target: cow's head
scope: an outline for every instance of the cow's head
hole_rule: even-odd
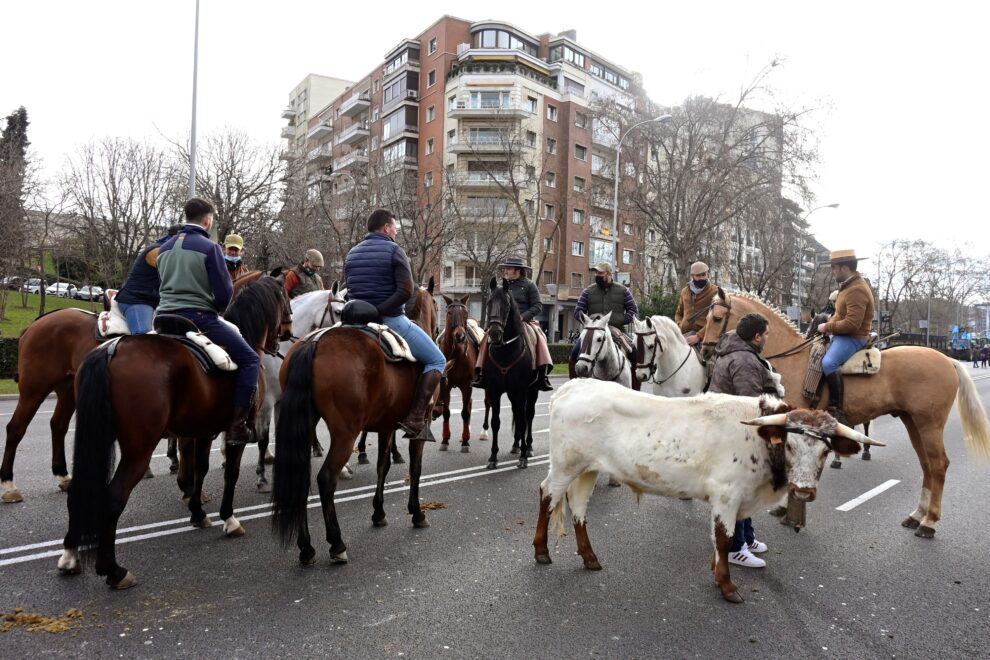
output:
[[[817,486],[828,452],[833,451],[842,456],[849,456],[860,452],[862,444],[884,445],[838,422],[825,411],[804,409],[782,411],[787,406],[770,397],[762,397],[761,410],[765,414],[757,419],[741,422],[747,425],[757,426],[759,435],[770,445],[772,453],[783,454],[783,462],[789,493],[800,499],[810,502],[816,498]],[[776,408],[777,412],[765,413]]]

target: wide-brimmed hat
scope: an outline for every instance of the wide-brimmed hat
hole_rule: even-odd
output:
[[[592,270],[599,272],[613,273],[613,268],[611,264],[607,262],[601,262],[593,267]]]
[[[244,246],[243,238],[239,235],[235,234],[228,234],[224,242],[224,247],[227,248],[234,247],[242,250]]]
[[[850,249],[846,249],[844,250],[837,250],[830,253],[829,265],[855,264],[859,261],[866,260],[869,258],[857,258],[854,250]]]
[[[305,252],[304,258],[310,261],[314,266],[323,267],[324,265],[324,258],[321,252],[315,249],[310,249]]]
[[[701,261],[697,261],[692,264],[690,268],[690,275],[700,275],[708,272],[709,270],[708,265]]]
[[[521,258],[510,257],[505,259],[502,263],[498,264],[498,268],[514,268],[532,270],[530,266],[525,263]]]

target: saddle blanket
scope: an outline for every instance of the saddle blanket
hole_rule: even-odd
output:
[[[875,347],[869,347],[861,350],[855,353],[844,363],[840,369],[841,373],[847,375],[871,375],[875,374],[880,370],[881,360],[881,351]]]
[[[301,341],[317,341],[325,332],[343,327],[363,331],[377,341],[384,354],[387,361],[396,362],[404,361],[417,362],[410,349],[407,342],[397,333],[383,324],[371,323],[364,325],[344,325],[339,322],[330,327],[317,329],[307,334]]]
[[[98,315],[97,326],[97,339],[105,339],[111,337],[131,334],[129,328],[127,321],[119,307],[118,303],[114,297],[111,302],[109,311],[100,312]]]
[[[205,334],[190,331],[185,334],[185,338],[202,349],[216,368],[223,371],[234,371],[238,368],[229,355],[222,347],[212,342]]]

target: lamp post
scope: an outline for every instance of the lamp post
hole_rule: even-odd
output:
[[[196,182],[196,132],[198,65],[198,45],[199,23],[199,13],[200,1],[196,0],[195,25],[194,48],[193,86],[192,95],[192,107],[191,126],[190,149],[189,153],[190,159],[190,167],[188,189],[189,198],[195,196]]]
[[[804,257],[804,229],[803,227],[799,243],[799,249],[797,275],[797,294],[796,299],[799,319],[798,322],[800,325],[800,320],[802,304],[802,281]],[[839,203],[831,203],[833,204],[821,205],[810,210],[802,218],[802,224],[806,224],[809,217],[815,212],[824,208],[830,208],[834,209],[840,207]]]
[[[619,247],[619,236],[617,227],[618,223],[618,202],[620,174],[620,161],[621,147],[624,140],[633,130],[645,124],[653,122],[662,123],[666,122],[672,119],[672,115],[668,114],[664,114],[657,117],[641,121],[629,127],[620,138],[616,147],[616,151],[615,168],[613,173],[614,177],[613,216],[611,229],[613,244],[613,259],[617,269],[619,264],[619,257],[618,253]]]

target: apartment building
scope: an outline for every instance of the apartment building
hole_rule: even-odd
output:
[[[574,326],[572,312],[581,290],[593,280],[591,266],[603,260],[614,264],[621,282],[642,278],[645,233],[642,221],[625,213],[612,231],[614,165],[618,131],[595,113],[599,103],[608,100],[632,112],[647,107],[639,76],[578,43],[574,32],[536,34],[502,21],[469,21],[445,15],[414,38],[404,40],[386,52],[381,65],[318,107],[310,90],[308,110],[284,134],[289,141],[287,154],[297,159],[299,177],[313,194],[331,200],[341,221],[359,225],[360,214],[377,206],[389,206],[404,225],[404,245],[424,279],[427,271],[439,278],[441,291],[450,294],[472,293],[472,315],[480,316],[481,288],[493,264],[479,255],[508,254],[524,257],[532,264],[544,301],[543,325],[554,336],[565,336]],[[635,144],[623,144],[622,161],[637,158]],[[431,232],[451,231],[453,236],[439,241]],[[297,122],[304,115],[305,129]]]

